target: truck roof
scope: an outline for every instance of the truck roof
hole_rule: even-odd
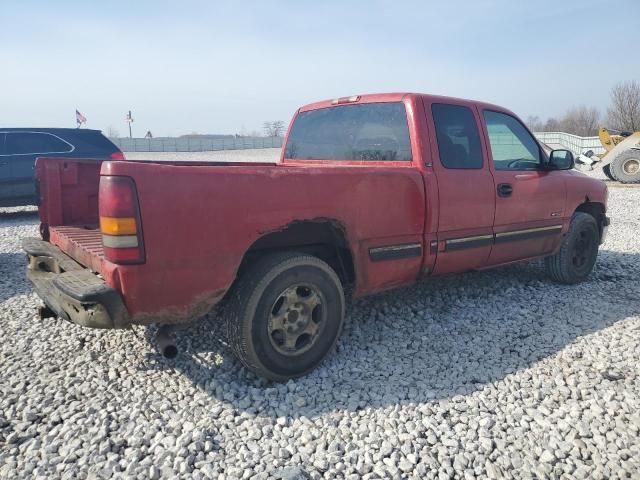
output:
[[[459,103],[459,102],[476,105],[493,110],[504,111],[511,113],[509,110],[497,105],[481,101],[445,96],[411,92],[394,92],[390,93],[380,93],[360,95],[353,95],[358,97],[357,103],[396,102],[401,101],[408,96],[416,96],[435,101],[440,101],[444,103],[448,103],[452,101]],[[333,106],[337,105],[335,98],[307,104],[299,108],[300,112]],[[340,97],[341,100],[353,97]],[[351,102],[345,102],[344,104],[353,103]]]

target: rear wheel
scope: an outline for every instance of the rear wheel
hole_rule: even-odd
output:
[[[607,178],[608,178],[613,181],[616,181],[611,171],[611,166],[612,165],[608,164],[603,167],[603,171]]]
[[[563,241],[560,249],[556,254],[546,258],[545,263],[546,269],[551,278],[558,282],[572,284],[585,280],[591,272],[597,258],[600,236],[599,228],[593,216],[583,212],[576,212],[572,218],[570,228]]]
[[[283,381],[303,375],[317,367],[334,347],[343,326],[345,302],[342,285],[334,270],[325,262],[315,257],[299,253],[285,252],[267,256],[245,271],[234,288],[226,314],[228,340],[235,353],[244,365],[258,374],[272,380]]]
[[[640,183],[640,150],[630,149],[619,154],[610,164],[612,175],[619,181],[623,183]]]

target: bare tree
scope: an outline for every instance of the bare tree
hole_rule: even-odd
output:
[[[632,131],[640,130],[640,83],[634,80],[626,82],[621,82],[615,85],[611,91],[611,106],[608,110],[608,126],[614,129]]]
[[[533,132],[538,132],[543,131],[543,124],[539,117],[537,116],[528,116],[525,123],[526,123],[527,127]]]
[[[279,120],[277,121],[265,121],[263,124],[263,129],[266,136],[271,137],[280,137],[283,135],[285,127],[285,123]]]
[[[119,132],[116,128],[111,125],[107,127],[107,137],[112,138],[119,138],[120,136]]]
[[[264,129],[265,136],[270,137],[274,136],[273,133],[273,131],[272,122],[268,121],[265,121],[263,124],[263,131]]]
[[[560,123],[556,118],[552,117],[550,117],[545,123],[543,127],[543,131],[548,132],[556,132],[560,130]]]
[[[285,124],[283,121],[279,120],[272,122],[272,124],[274,137],[282,137],[284,133],[285,128]]]
[[[584,105],[572,108],[566,112],[560,123],[560,127],[562,131],[583,137],[597,135],[600,118],[600,112],[594,107],[588,107]]]

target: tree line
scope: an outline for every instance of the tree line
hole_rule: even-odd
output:
[[[535,132],[552,131],[559,131],[574,134],[580,136],[594,136],[598,134],[598,129],[602,126],[614,130],[634,132],[640,130],[640,82],[634,80],[626,82],[620,82],[611,89],[610,96],[610,105],[604,116],[597,108],[584,105],[571,108],[560,118],[552,117],[543,122],[538,116],[529,116],[525,122],[531,131]]]

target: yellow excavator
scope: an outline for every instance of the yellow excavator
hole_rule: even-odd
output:
[[[602,145],[605,150],[603,154],[595,154],[590,150],[584,154],[591,162],[592,168],[596,166],[601,166],[605,174],[609,179],[625,183],[640,183],[640,131],[634,132],[615,131],[604,128],[600,128],[599,133],[599,138]]]

